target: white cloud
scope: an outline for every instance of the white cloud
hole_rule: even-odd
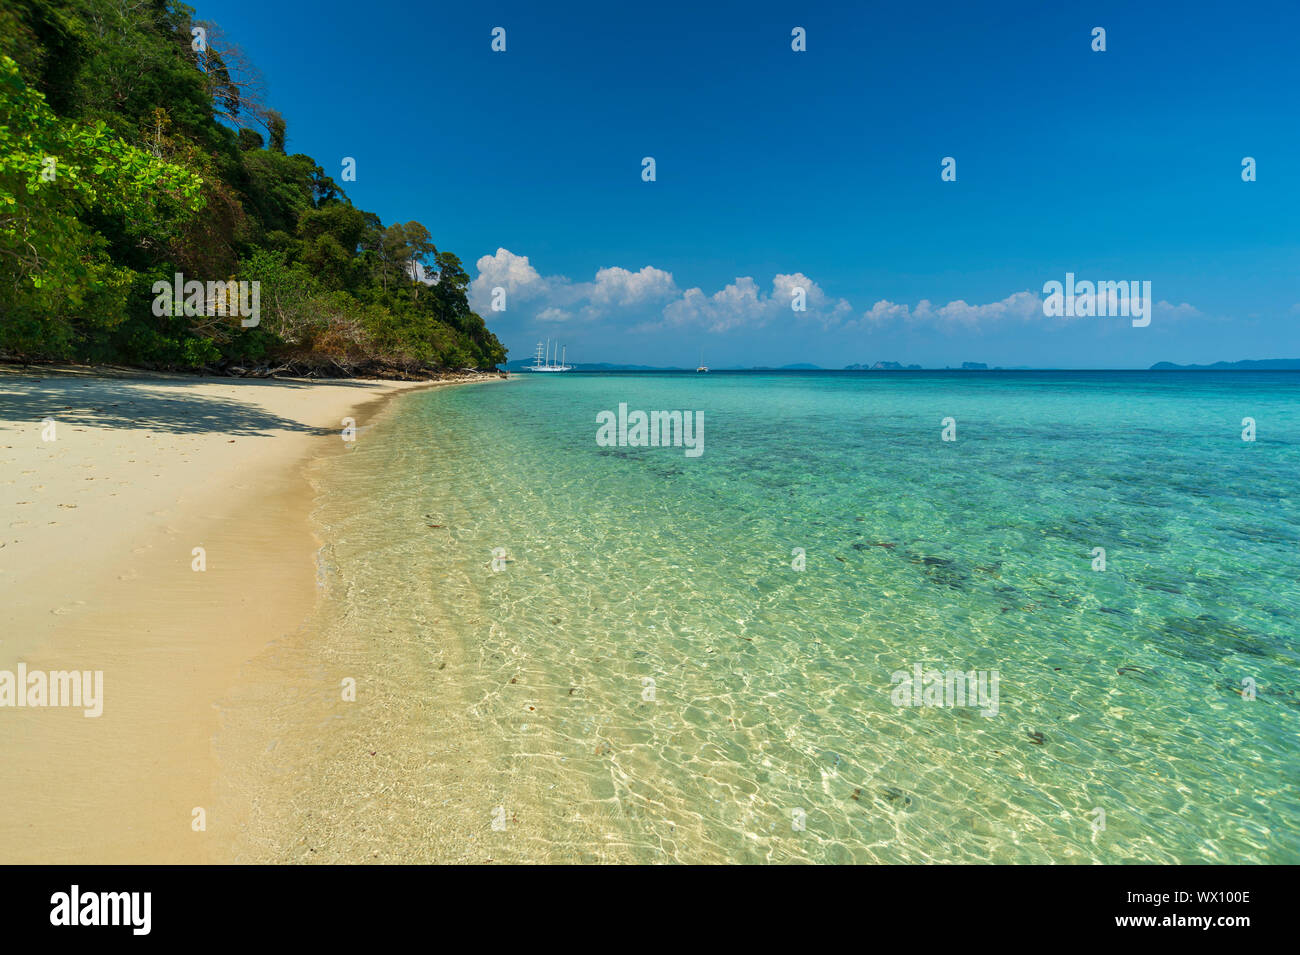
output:
[[[652,331],[673,328],[694,328],[719,333],[794,321],[827,329],[874,329],[889,323],[927,324],[942,328],[971,330],[1001,323],[1045,320],[1042,296],[1032,291],[1017,291],[998,301],[975,305],[960,299],[939,306],[925,298],[912,305],[881,299],[856,319],[846,298],[834,298],[802,272],[776,274],[766,292],[753,277],[739,277],[710,295],[700,288],[679,289],[671,273],[648,265],[634,271],[616,266],[599,268],[591,282],[575,282],[562,275],[543,276],[532,266],[528,258],[503,249],[477,260],[478,275],[470,284],[470,304],[483,315],[489,312],[493,287],[506,289],[508,308],[524,307],[540,323],[559,323],[622,319],[633,331]],[[1166,320],[1204,317],[1189,303],[1174,304],[1163,300],[1155,303],[1155,315]],[[803,291],[805,311],[792,311],[797,289]]]
[[[773,298],[779,311],[791,308],[795,289],[804,289],[806,311],[793,313],[798,320],[816,321],[826,327],[837,325],[849,319],[853,311],[852,305],[844,298],[832,299],[818,284],[802,273],[778,274],[773,280]]]
[[[639,305],[664,299],[676,294],[677,289],[671,273],[647,265],[636,273],[619,267],[603,268],[596,273],[595,282],[581,288],[593,306],[610,306],[623,307]]]
[[[637,308],[665,300],[678,293],[671,273],[647,265],[636,272],[619,267],[600,268],[591,282],[577,283],[562,275],[543,276],[532,266],[528,258],[500,247],[494,255],[481,257],[476,264],[479,274],[470,284],[469,295],[471,306],[482,314],[490,309],[493,287],[504,288],[507,298],[507,308],[522,304],[540,309],[535,316],[542,321],[594,320],[609,316],[621,309]]]
[[[981,324],[1009,319],[1027,320],[1043,316],[1042,298],[1027,290],[1011,294],[1002,300],[986,304],[972,305],[963,300],[956,300],[937,307],[927,299],[923,299],[914,306],[882,300],[877,302],[863,316],[860,325],[867,327],[889,321],[901,320],[916,323],[933,323],[941,325],[971,327]]]
[[[500,247],[495,254],[482,256],[476,264],[479,274],[470,284],[468,297],[472,308],[482,314],[489,313],[493,287],[505,288],[508,302],[517,298],[525,301],[548,295],[555,280],[544,279],[530,263],[527,256],[520,256]]]
[[[968,329],[1004,321],[1031,321],[1046,318],[1043,308],[1043,297],[1027,290],[1014,293],[999,301],[974,305],[959,299],[938,307],[925,298],[913,306],[882,300],[875,303],[856,324],[861,327],[871,327],[893,321],[905,321],[913,323],[930,323],[951,328],[960,327]],[[1188,302],[1175,305],[1163,300],[1155,304],[1156,314],[1170,319],[1198,317],[1202,314]],[[1087,319],[1054,319],[1054,321],[1083,321]]]
[[[664,307],[662,322],[648,323],[646,328],[662,325],[677,327],[691,325],[700,325],[714,332],[721,332],[740,325],[761,325],[767,323],[758,287],[752,278],[738,279],[709,297],[699,288],[688,289],[680,298]]]
[[[532,266],[528,258],[500,247],[495,254],[482,256],[476,263],[478,274],[469,286],[470,305],[484,315],[490,310],[493,287],[505,289],[508,309],[521,305],[535,311],[535,319],[544,322],[594,321],[624,314],[640,321],[636,330],[693,326],[720,333],[737,327],[760,327],[780,318],[819,323],[824,327],[839,324],[851,317],[852,307],[846,299],[832,299],[820,286],[802,273],[779,274],[773,278],[770,292],[764,293],[752,277],[741,277],[709,296],[699,288],[680,290],[670,272],[647,265],[635,271],[616,266],[600,268],[591,282],[574,282],[563,275],[543,276]],[[796,289],[803,289],[805,311],[794,312],[791,308]]]
[[[681,297],[664,307],[662,321],[641,325],[642,330],[663,327],[697,326],[716,333],[740,327],[756,328],[787,317],[799,321],[813,321],[828,327],[844,321],[852,313],[852,307],[846,299],[831,299],[822,288],[802,273],[779,274],[773,278],[771,293],[764,295],[752,277],[740,277],[712,295],[707,295],[698,287],[687,290]],[[796,290],[803,290],[805,311],[793,311]]]
[[[1180,319],[1202,317],[1203,313],[1193,306],[1186,302],[1174,305],[1167,301],[1161,300],[1155,303],[1155,313],[1163,318]]]
[[[898,304],[885,300],[881,300],[876,302],[870,310],[863,315],[862,322],[867,323],[881,323],[886,321],[907,319],[910,312],[908,305]],[[921,305],[928,307],[930,302],[923,300]]]

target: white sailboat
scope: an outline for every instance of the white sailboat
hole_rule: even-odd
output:
[[[701,352],[700,363],[696,370],[697,373],[707,373],[710,369],[703,363],[702,350]]]
[[[526,366],[526,370],[532,372],[565,372],[571,370],[573,366],[568,366],[565,362],[567,351],[567,345],[562,352],[562,357],[559,364],[554,364],[551,354],[550,345],[549,338],[544,347],[542,342],[538,342],[534,365]]]

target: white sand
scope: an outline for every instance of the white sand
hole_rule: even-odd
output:
[[[353,416],[364,440],[368,402],[427,383],[262,381],[0,367],[0,583],[4,622],[0,626],[0,670],[103,670],[103,715],[87,719],[80,708],[0,708],[0,862],[203,862],[225,858],[220,835],[231,823],[194,832],[192,811],[214,801],[216,705],[238,681],[240,666],[307,619],[315,600],[315,541],[308,522],[311,494],[302,467],[313,453],[346,453],[342,418]],[[197,546],[205,550],[206,571],[193,570]]]

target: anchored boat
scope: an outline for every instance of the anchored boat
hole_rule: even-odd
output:
[[[567,345],[562,352],[561,362],[554,365],[550,350],[550,340],[548,339],[544,348],[543,343],[538,342],[534,365],[526,366],[526,370],[532,372],[565,372],[571,370],[572,366],[565,365],[565,354],[567,350]]]

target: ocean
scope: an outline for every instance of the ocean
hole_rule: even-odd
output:
[[[252,775],[290,795],[245,858],[365,859],[431,861],[1185,863],[1300,862],[1300,700],[1296,621],[1300,613],[1300,373],[1130,372],[712,373],[707,374],[561,374],[400,396],[313,471],[323,596],[319,613],[278,664],[323,688],[307,702],[285,702],[279,718],[304,728]],[[634,411],[683,412],[699,445],[636,446]],[[337,686],[354,678],[357,701],[340,700]]]

